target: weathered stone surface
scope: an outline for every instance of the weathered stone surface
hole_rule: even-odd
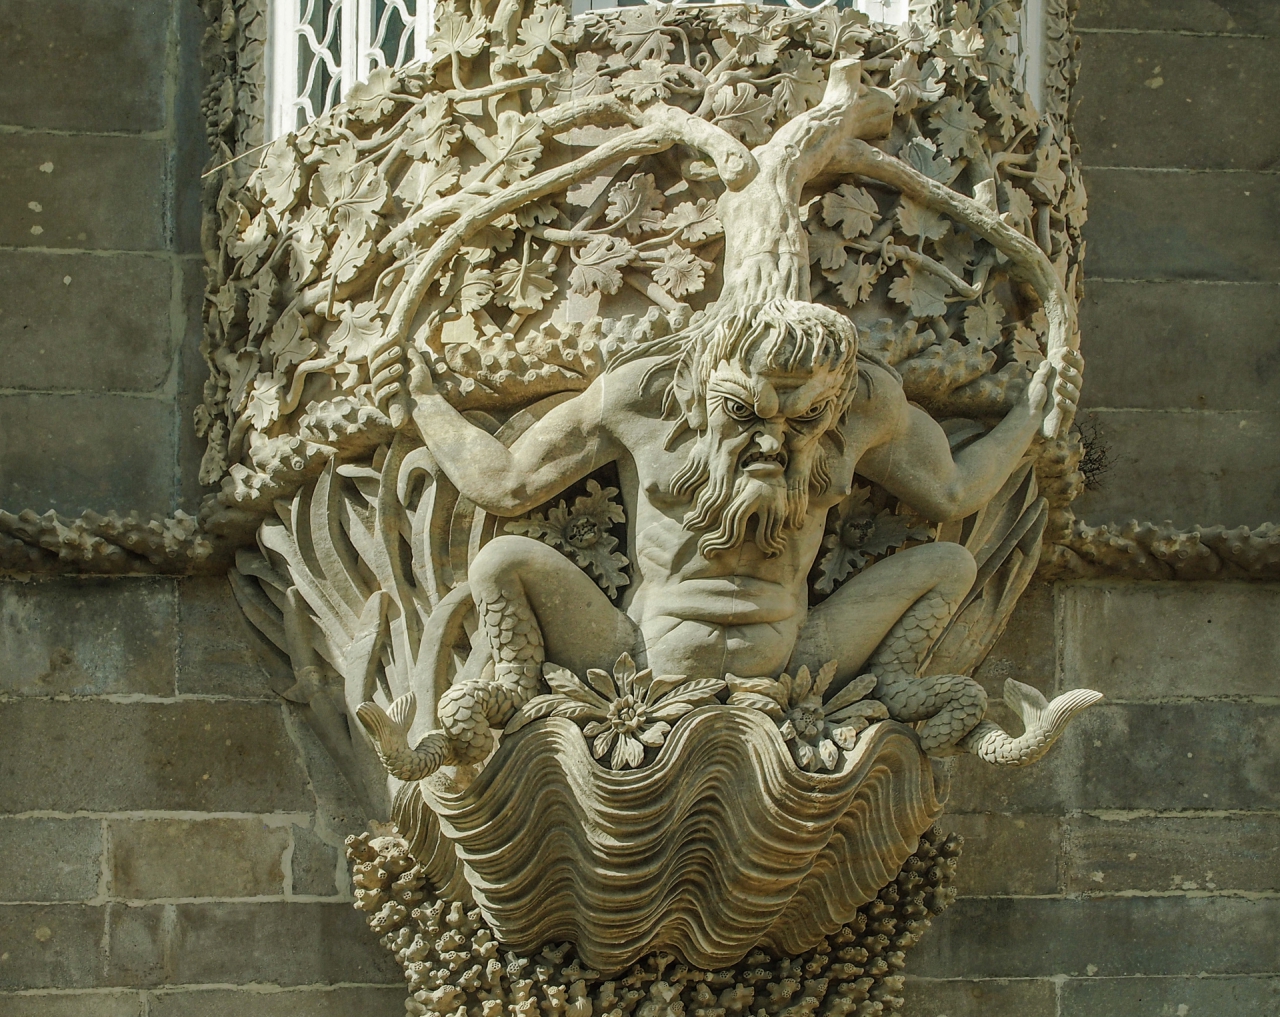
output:
[[[203,400],[204,381],[209,377],[209,368],[200,350],[204,324],[203,313],[205,279],[203,258],[184,258],[178,259],[182,282],[182,290],[184,333],[178,353],[178,391],[176,400],[178,423],[178,504],[191,514],[197,514],[203,498],[214,489],[200,482],[200,465],[207,439],[197,435],[194,424],[195,409]]]
[[[100,955],[105,907],[76,904],[46,905],[16,904],[0,907],[0,989],[85,988],[99,984]]]
[[[108,825],[109,844],[109,896],[129,900],[156,898],[281,896],[284,891],[283,859],[290,837],[288,826],[268,825],[257,819],[218,819],[198,820],[160,819],[152,820],[111,820]]]
[[[1109,705],[1105,702],[1091,710],[1069,734],[1081,747],[1077,809],[1272,809],[1280,807],[1280,707],[1222,702],[1176,705]]]
[[[1056,1014],[1056,987],[1051,981],[1039,979],[935,980],[908,976],[905,993],[906,1004],[902,1011],[903,1017],[1049,1017]]]
[[[7,1017],[144,1017],[142,994],[129,991],[104,991],[91,993],[75,992],[40,994],[36,995],[0,993],[0,1012]]]
[[[271,689],[265,665],[268,660],[262,638],[251,626],[235,601],[225,576],[186,578],[178,584],[180,639],[177,662],[177,688],[182,694],[219,695],[247,698],[278,700]]]
[[[0,825],[0,901],[74,901],[98,897],[101,873],[102,823],[98,819],[78,818],[61,819],[2,817]]]
[[[1035,768],[993,768],[970,756],[958,756],[951,764],[951,795],[947,803],[947,811],[959,814],[977,814],[989,812],[1009,812],[1019,815],[1032,814],[1057,815],[1070,808],[1077,799],[1080,780],[1080,753],[1087,750],[1069,730],[1064,737]]]
[[[945,832],[956,832],[964,836],[964,852],[953,884],[961,896],[1010,895],[1040,895],[1057,893],[1059,889],[1059,858],[1061,850],[1061,822],[1057,817],[1032,815],[1014,816],[995,814],[962,814],[946,813],[938,823]]]
[[[1061,1017],[1098,1017],[1117,1013],[1126,1017],[1165,1017],[1169,1015],[1211,1015],[1215,1017],[1270,1017],[1280,1011],[1280,977],[1235,977],[1097,978],[1066,980],[1061,988]]]
[[[295,895],[332,897],[340,894],[339,871],[344,886],[347,880],[345,863],[339,870],[340,849],[322,840],[315,832],[295,825],[292,829],[293,847],[290,864],[291,880],[291,892]]]
[[[1165,0],[1082,0],[1076,22],[1077,28],[1089,30],[1125,29],[1147,32],[1263,33],[1275,30],[1280,21],[1280,12],[1270,0],[1179,0],[1173,4]]]
[[[1024,592],[1010,617],[1008,626],[974,675],[984,686],[993,700],[999,700],[1004,682],[1010,678],[1029,684],[1047,693],[1052,692],[1056,663],[1054,624],[1054,586],[1047,583],[1032,583]],[[1082,680],[1079,685],[1089,684]]]
[[[175,55],[179,68],[174,80],[172,154],[174,169],[172,180],[172,249],[181,254],[198,255],[203,263],[201,240],[201,192],[205,182],[200,174],[209,167],[211,152],[206,134],[207,124],[201,109],[202,95],[208,82],[208,75],[200,60],[202,40],[209,25],[204,11],[199,5],[175,3]]]
[[[365,929],[361,915],[346,903],[221,903],[132,906],[111,905],[110,946],[105,979],[108,984],[143,987],[210,983],[239,984],[258,982],[281,986],[344,983],[380,983],[404,985],[394,960]]]
[[[160,250],[168,246],[165,232],[166,154],[164,141],[112,136],[73,136],[46,134],[9,134],[0,148],[0,244],[17,246],[115,250]]]
[[[141,5],[125,0],[39,0],[3,0],[0,4],[0,120],[2,124],[73,131],[118,132],[158,131],[164,127],[165,50],[171,25],[168,0]]]
[[[1096,167],[1086,170],[1085,183],[1090,196],[1089,221],[1084,230],[1089,244],[1088,275],[1100,279],[1202,279],[1236,281],[1275,281],[1280,279],[1280,254],[1270,226],[1280,215],[1280,179],[1272,175],[1244,172],[1228,175],[1125,170]]]
[[[159,991],[147,994],[149,1006],[148,1017],[277,1017],[401,1017],[404,1013],[405,989],[401,986],[365,986],[328,989],[264,990],[257,989],[239,990],[218,989],[182,992]]]
[[[1110,975],[1271,972],[1280,943],[1280,901],[1269,899],[1252,901],[1239,898],[1130,897],[1071,899],[968,898],[959,901],[934,923],[912,960],[915,974],[932,978],[978,978]]]
[[[1280,287],[1267,284],[1124,283],[1090,280],[1080,309],[1089,369],[1081,400],[1085,407],[1154,409],[1273,410],[1276,387],[1280,382],[1280,337],[1275,334],[1274,322],[1280,318]]]
[[[166,696],[174,693],[173,669],[177,638],[173,581],[161,579],[62,579],[46,581],[0,583],[0,691],[22,695],[89,695],[137,693]]]
[[[1088,35],[1083,46],[1075,127],[1088,165],[1101,166],[1271,170],[1280,158],[1280,110],[1272,99],[1280,87],[1280,69],[1273,40],[1249,38],[1194,37],[1164,33]],[[1169,130],[1169,123],[1178,123],[1177,131]]]
[[[173,467],[175,421],[173,407],[162,400],[111,395],[0,395],[0,433],[21,438],[0,444],[0,502],[9,512],[30,508],[40,513],[52,509],[72,517],[86,510],[132,512],[165,516],[171,511],[175,483]]]
[[[0,727],[8,733],[5,753],[0,754],[0,812],[20,812],[32,809],[119,811],[140,809],[214,811],[306,811],[312,803],[278,706],[224,702],[135,703],[18,701],[0,704]]]
[[[1107,818],[1079,815],[1067,819],[1066,891],[1070,893],[1093,892],[1193,890],[1270,891],[1280,887],[1280,817],[1269,815]]]
[[[1280,414],[1120,410],[1095,410],[1081,414],[1086,426],[1094,427],[1092,440],[1102,444],[1111,460],[1097,490],[1086,490],[1073,505],[1078,516],[1093,524],[1130,519],[1172,521],[1176,525],[1253,525],[1274,518],[1280,497]]]
[[[1280,586],[1245,583],[1117,583],[1064,583],[1059,588],[1059,607],[1062,623],[1062,682],[1069,687],[1083,685],[1103,691],[1110,699],[1131,700],[1194,696],[1274,696],[1280,671]]]
[[[138,255],[61,254],[31,251],[0,251],[0,277],[6,281],[0,304],[0,354],[5,364],[4,388],[41,390],[152,391],[163,384],[172,366],[170,302],[173,269],[168,259]]]

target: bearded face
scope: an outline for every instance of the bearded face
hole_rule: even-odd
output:
[[[705,423],[683,469],[673,478],[673,494],[693,496],[693,505],[684,522],[694,531],[703,531],[698,550],[706,557],[740,546],[749,535],[767,556],[774,557],[783,551],[787,531],[801,528],[807,517],[811,486],[822,490],[828,481],[823,445],[837,439],[834,429],[845,378],[824,368],[789,371],[722,362],[710,373],[705,390]]]

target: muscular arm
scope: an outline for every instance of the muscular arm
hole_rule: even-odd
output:
[[[500,516],[516,516],[537,506],[599,466],[617,457],[618,450],[602,423],[604,407],[601,381],[549,411],[509,447],[466,419],[434,390],[428,370],[418,359],[409,379],[413,402],[412,417],[433,457],[458,491],[484,509]]]
[[[946,434],[928,414],[910,404],[898,389],[894,391],[893,423],[889,426],[887,439],[868,450],[857,465],[857,472],[881,485],[931,519],[942,521],[962,518],[976,511],[996,494],[1019,463],[1044,419],[1050,367],[1046,362],[1028,387],[1026,394],[994,429],[953,457]],[[1073,407],[1078,397],[1079,373],[1075,354],[1060,368],[1055,381],[1053,405],[1062,408]]]

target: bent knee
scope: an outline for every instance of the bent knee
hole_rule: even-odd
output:
[[[468,568],[468,580],[474,589],[480,589],[508,578],[526,573],[532,569],[545,568],[550,563],[556,563],[563,558],[559,552],[534,538],[510,534],[496,536],[478,552]]]
[[[932,586],[948,588],[961,587],[967,592],[977,576],[977,566],[973,555],[961,545],[947,541],[938,541],[898,552],[893,558],[903,558],[915,568],[923,571],[932,582]]]

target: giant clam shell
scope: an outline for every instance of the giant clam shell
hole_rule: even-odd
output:
[[[433,875],[458,885],[458,863],[474,898],[501,942],[519,952],[534,952],[548,942],[573,941],[583,964],[606,973],[620,970],[651,951],[670,951],[698,968],[729,967],[759,943],[796,955],[837,929],[895,875],[941,810],[930,765],[910,728],[888,720],[868,728],[834,774],[801,772],[770,718],[754,710],[714,705],[693,711],[675,726],[653,764],[637,770],[611,771],[592,759],[581,731],[572,721],[553,718],[530,725],[505,741],[475,781],[463,789],[427,781],[420,790],[436,821],[421,830],[418,858],[433,857]]]

